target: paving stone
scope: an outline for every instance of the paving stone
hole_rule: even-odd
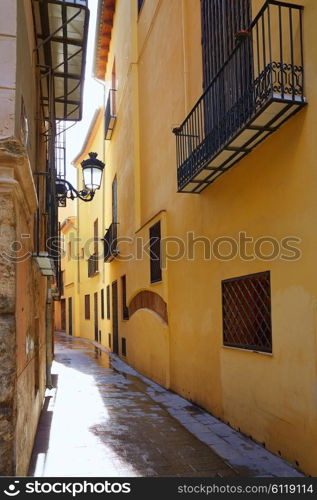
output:
[[[278,457],[273,455],[203,410],[146,378],[101,346],[96,357],[97,344],[81,339],[57,333],[56,338],[53,372],[59,378],[57,387],[47,392],[46,396],[50,398],[50,403],[42,412],[32,457],[29,474],[33,476],[118,477],[170,476],[183,477],[227,477],[263,475],[274,476],[277,470],[284,476],[294,476],[295,469]]]

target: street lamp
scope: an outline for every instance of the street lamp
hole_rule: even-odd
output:
[[[92,201],[94,197],[96,190],[100,189],[103,171],[105,165],[101,160],[97,159],[97,153],[91,152],[89,154],[89,158],[81,162],[83,176],[84,190],[79,191],[74,188],[71,183],[64,179],[58,178],[56,181],[56,195],[59,206],[66,206],[66,199],[75,199],[77,197],[86,202]]]

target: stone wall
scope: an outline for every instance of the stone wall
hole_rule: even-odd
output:
[[[8,475],[14,472],[13,449],[16,412],[16,343],[15,332],[16,328],[15,317],[15,264],[3,258],[3,255],[9,254],[11,245],[15,238],[15,232],[16,222],[13,196],[9,193],[0,193],[0,297],[0,475]]]
[[[26,475],[44,395],[46,375],[46,317],[47,279],[41,276],[32,257],[35,245],[34,236],[34,215],[37,206],[37,202],[31,169],[28,156],[22,145],[15,138],[0,142],[0,475]]]

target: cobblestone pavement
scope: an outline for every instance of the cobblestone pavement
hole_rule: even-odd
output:
[[[179,396],[165,389],[141,375],[104,348],[83,339],[73,338],[63,334],[56,334],[55,355],[53,371],[54,388],[47,391],[36,438],[29,472],[30,476],[112,477],[153,476],[228,477],[246,476],[293,477],[302,475],[279,457],[275,456],[206,412]]]

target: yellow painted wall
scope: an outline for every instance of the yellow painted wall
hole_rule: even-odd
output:
[[[316,362],[316,275],[313,271],[317,246],[315,223],[317,213],[316,132],[316,113],[317,33],[313,23],[317,13],[316,0],[304,0],[304,32],[306,95],[310,104],[237,165],[198,196],[176,193],[176,147],[172,128],[182,122],[202,92],[200,0],[145,0],[138,19],[137,3],[117,0],[106,78],[109,84],[114,58],[117,71],[117,120],[112,139],[106,143],[106,169],[104,178],[105,212],[102,213],[101,190],[89,206],[79,205],[79,233],[86,238],[92,237],[93,221],[97,213],[107,228],[111,221],[111,184],[116,174],[118,182],[118,236],[132,237],[132,243],[120,244],[121,257],[103,266],[103,277],[86,278],[86,262],[80,262],[80,335],[93,339],[93,322],[83,319],[83,296],[117,280],[119,288],[119,338],[126,337],[128,362],[146,375],[198,404],[287,459],[309,474],[316,475],[317,451],[314,445],[317,437]],[[254,259],[204,260],[201,246],[197,245],[195,259],[169,260],[161,283],[151,284],[149,257],[125,261],[122,257],[135,249],[137,237],[148,238],[149,227],[161,219],[162,236],[186,239],[186,233],[191,230],[198,236],[206,236],[212,241],[221,236],[238,237],[240,230],[255,238],[267,235],[280,240],[288,235],[301,238],[301,258],[296,261]],[[267,270],[271,272],[273,354],[263,354],[222,346],[222,321],[221,280]],[[122,321],[121,313],[121,275],[127,275],[127,303],[142,290],[150,290],[160,295],[168,306],[168,326],[155,314],[146,309],[137,311],[128,321]],[[93,132],[90,150],[102,151],[102,136]],[[103,345],[107,345],[107,335],[112,329],[111,320],[101,323]],[[262,4],[261,0],[252,0],[254,16]],[[172,243],[167,251],[174,252]]]
[[[108,335],[111,331],[109,320],[106,319],[106,287],[108,284],[107,270],[110,269],[104,264],[103,253],[103,244],[101,240],[105,233],[106,224],[104,217],[104,193],[105,179],[108,178],[109,172],[108,165],[106,165],[101,188],[96,193],[93,201],[86,203],[79,200],[78,207],[78,254],[82,256],[82,247],[84,250],[84,255],[78,261],[78,276],[77,297],[79,310],[77,335],[94,340],[95,336],[94,324],[95,320],[94,301],[94,294],[98,293],[98,335],[101,331],[101,340],[104,345],[108,346]],[[90,130],[84,150],[80,154],[75,161],[75,165],[77,168],[78,189],[82,189],[82,171],[80,162],[87,158],[90,151],[97,152],[100,160],[104,159],[104,130],[103,126],[104,112],[103,107],[96,114],[92,124]],[[98,236],[99,240],[98,249],[100,255],[99,262],[99,271],[93,276],[88,278],[88,259],[94,252],[94,222],[98,217]],[[90,295],[90,319],[85,319],[85,295]],[[101,316],[101,289],[104,289],[104,320]]]
[[[77,265],[78,260],[77,247],[78,229],[76,216],[67,216],[61,224],[61,230],[62,246],[63,250],[61,258],[61,270],[63,273],[64,292],[61,297],[65,302],[66,333],[75,335],[79,327],[79,315],[77,291],[78,274]],[[55,313],[55,328],[63,330],[61,318],[61,304],[60,304]],[[64,214],[73,213],[77,206],[71,202],[69,204],[68,211],[64,210]],[[72,304],[70,305],[69,301],[70,297],[72,300]],[[70,322],[72,324],[72,328],[70,331]],[[70,313],[70,308],[72,306],[72,312]],[[70,319],[70,314],[71,314],[71,322]]]

